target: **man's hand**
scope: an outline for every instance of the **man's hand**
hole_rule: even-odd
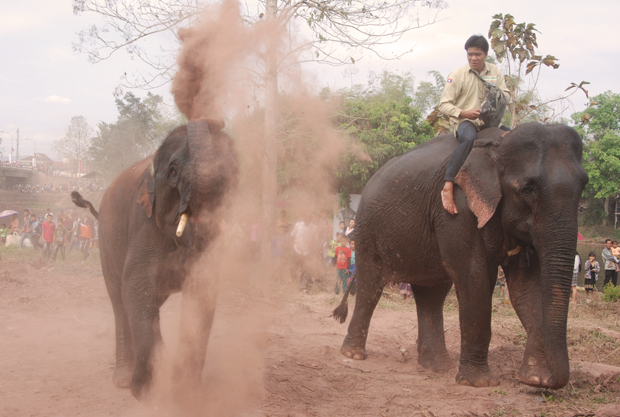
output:
[[[477,119],[480,115],[480,109],[473,109],[469,110],[462,110],[459,117],[468,119],[473,120]]]

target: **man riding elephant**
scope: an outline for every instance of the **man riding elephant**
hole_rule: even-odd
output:
[[[452,154],[444,177],[445,183],[441,193],[443,207],[451,214],[457,214],[458,211],[454,202],[453,191],[454,179],[470,153],[478,131],[491,127],[499,127],[503,130],[510,131],[501,122],[509,92],[506,86],[504,78],[498,67],[485,61],[488,54],[489,44],[483,36],[473,34],[464,45],[467,52],[468,64],[452,72],[447,79],[446,86],[440,101],[439,111],[450,118],[450,126],[459,140],[459,144]]]

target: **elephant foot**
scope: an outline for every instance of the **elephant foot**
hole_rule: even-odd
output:
[[[535,356],[530,356],[525,358],[518,372],[518,378],[520,382],[534,387],[547,388],[551,388],[555,385],[553,381],[553,377],[545,362],[538,360]]]
[[[478,388],[483,387],[492,387],[499,386],[499,381],[488,369],[482,370],[465,369],[462,365],[461,368],[457,374],[455,379],[460,385],[470,386]]]
[[[364,348],[360,347],[347,346],[343,346],[341,349],[341,353],[348,358],[350,358],[356,360],[365,360],[367,357],[367,353]]]
[[[114,371],[113,376],[113,383],[115,387],[126,389],[130,387],[131,379],[132,379],[133,371],[132,367],[126,366],[117,366]]]
[[[439,354],[429,355],[431,354],[418,354],[418,364],[427,369],[429,369],[433,372],[438,373],[444,373],[454,368],[454,365],[446,350],[446,352]]]

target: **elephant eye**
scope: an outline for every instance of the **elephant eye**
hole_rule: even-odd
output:
[[[533,185],[529,184],[528,184],[523,187],[520,189],[521,194],[527,195],[531,195],[535,193],[535,189]]]
[[[177,169],[174,167],[170,167],[168,177],[171,182],[176,183],[178,174]]]

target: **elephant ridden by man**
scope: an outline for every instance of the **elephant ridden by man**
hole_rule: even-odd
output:
[[[418,331],[417,350],[419,364],[436,372],[444,372],[455,366],[446,347],[442,305],[453,285],[458,299],[461,344],[456,382],[475,387],[497,386],[500,382],[488,364],[494,289],[499,265],[504,269],[511,303],[527,333],[527,341],[517,376],[520,381],[531,386],[552,389],[561,388],[569,382],[570,372],[566,335],[568,311],[577,239],[579,202],[588,177],[581,165],[583,145],[580,135],[569,126],[526,123],[506,132],[499,125],[505,106],[504,79],[496,67],[484,62],[489,44],[481,37],[472,37],[465,44],[470,64],[450,74],[440,109],[449,114],[458,139],[451,133],[440,135],[387,162],[366,184],[357,210],[355,230],[357,292],[354,311],[341,351],[348,359],[363,360],[367,358],[366,346],[371,318],[388,282],[399,282],[411,285],[416,305]],[[351,292],[348,288],[332,316],[341,322],[347,320],[347,297]],[[498,86],[489,88],[491,80]]]
[[[452,154],[444,178],[445,182],[441,193],[442,203],[446,211],[453,215],[458,213],[454,200],[453,193],[454,179],[470,153],[478,132],[489,127],[497,127],[506,131],[511,130],[501,123],[506,105],[506,100],[509,94],[504,78],[498,67],[485,61],[488,54],[489,44],[483,36],[473,35],[465,42],[468,64],[450,73],[439,106],[439,111],[450,118],[450,127],[460,142]]]

